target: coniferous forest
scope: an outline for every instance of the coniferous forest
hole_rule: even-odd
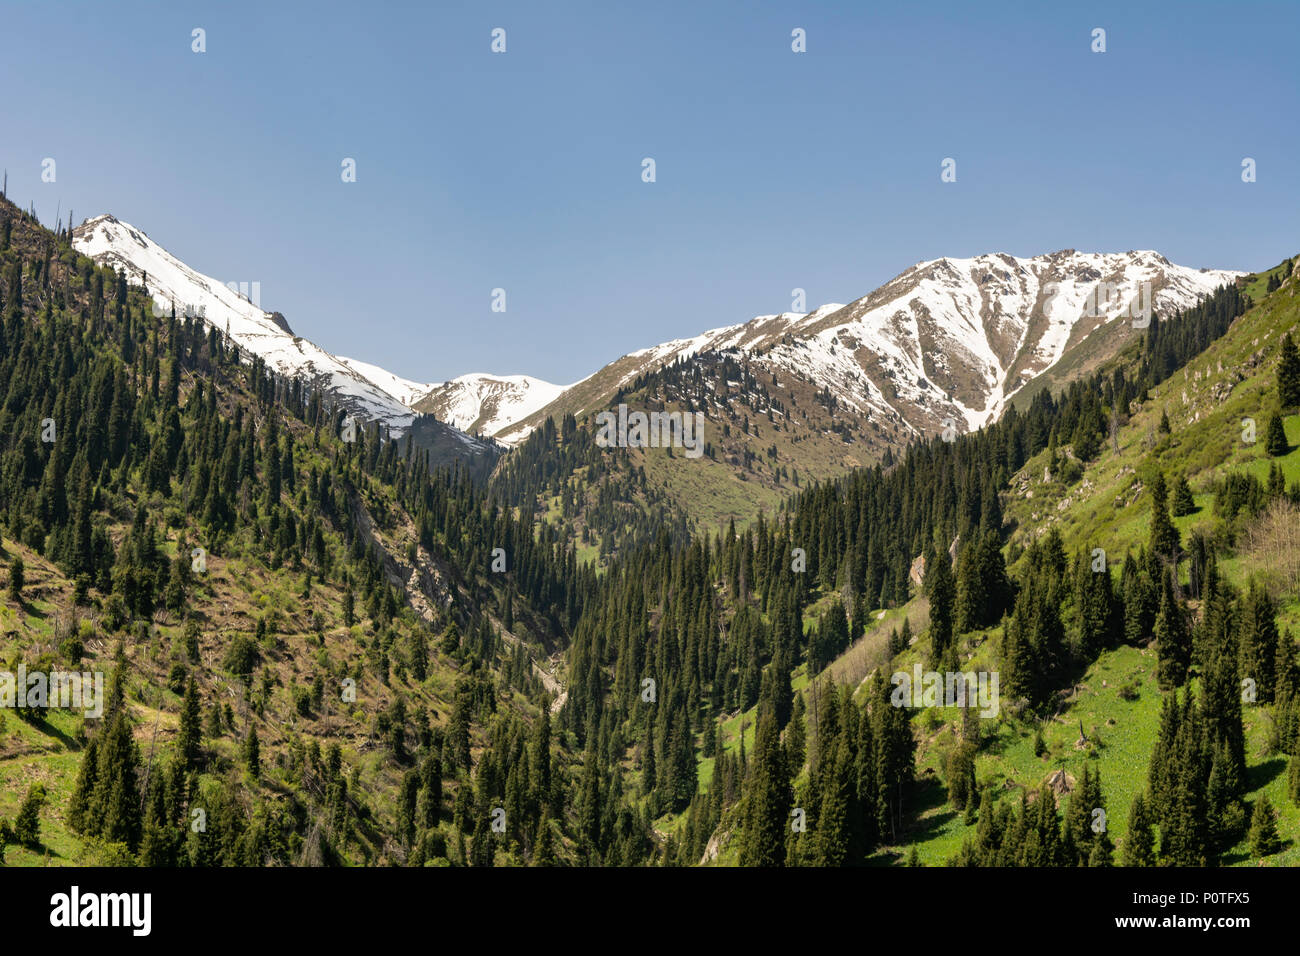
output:
[[[59,785],[34,783],[0,825],[0,851],[89,863],[176,867],[289,865],[828,866],[917,862],[926,810],[937,798],[971,830],[941,863],[988,866],[1215,865],[1244,843],[1263,856],[1282,845],[1267,797],[1249,798],[1262,759],[1247,748],[1247,712],[1268,720],[1268,755],[1300,802],[1300,676],[1295,641],[1263,579],[1241,580],[1238,554],[1268,516],[1300,506],[1300,486],[1274,462],[1265,473],[1229,471],[1211,488],[1213,522],[1182,534],[1174,519],[1202,510],[1184,476],[1143,464],[1141,492],[1122,505],[1144,530],[1100,552],[1067,525],[1026,534],[1015,492],[1031,464],[1068,489],[1115,449],[1122,430],[1255,305],[1244,284],[1226,285],[1191,310],[1157,318],[1111,364],[968,435],[918,442],[841,478],[810,484],[753,524],[706,529],[650,494],[636,468],[593,444],[590,421],[549,422],[485,478],[373,426],[343,440],[343,413],[305,382],[277,377],[197,317],[157,316],[144,292],[72,250],[67,230],[51,231],[6,201],[0,219],[0,514],[7,567],[5,669],[99,671],[107,678],[102,714],[18,706],[0,724],[0,742],[42,733],[64,741]],[[987,760],[1011,734],[1042,741],[1098,660],[1125,650],[1152,656],[1160,715],[1120,832],[1093,824],[1117,805],[1099,765],[995,787]],[[895,671],[973,672],[973,659],[999,673],[1002,717],[992,722],[971,706],[937,707],[938,721],[896,701]],[[594,559],[579,560],[563,503],[605,474],[618,476],[591,522],[622,530]],[[1299,404],[1296,350],[1287,334],[1274,358],[1273,403],[1284,411]],[[676,366],[632,387],[699,388]],[[1267,276],[1269,301],[1295,289],[1289,262]]]
[[[13,946],[149,939],[185,947],[208,926],[212,944],[343,948],[419,933],[437,946],[473,925],[507,948],[575,938],[674,944],[689,908],[717,947],[776,946],[833,918],[910,945],[975,935],[1012,950],[1145,929],[1186,929],[1222,942],[1289,927],[1287,868],[1300,867],[1300,249],[1295,248],[1300,126],[1288,121],[1300,6],[1256,0],[1180,5],[733,3],[144,3],[7,5],[0,13],[0,361],[0,893]]]

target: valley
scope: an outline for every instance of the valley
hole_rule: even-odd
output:
[[[103,675],[102,709],[6,707],[0,730],[0,851],[6,865],[918,865],[1295,864],[1298,796],[1300,559],[1293,551],[1300,504],[1300,364],[1290,338],[1298,315],[1295,259],[1250,275],[1176,267],[1154,252],[924,261],[855,303],[754,319],[624,356],[570,387],[523,376],[468,376],[429,386],[317,347],[244,296],[177,261],[139,231],[109,216],[55,231],[3,201],[0,294],[3,669]],[[905,677],[971,674],[971,698],[890,700]],[[632,440],[639,422],[665,424],[664,441]]]

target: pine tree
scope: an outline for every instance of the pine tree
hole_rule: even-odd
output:
[[[1251,854],[1256,857],[1264,857],[1277,853],[1281,846],[1276,824],[1275,815],[1267,796],[1261,795],[1256,801],[1252,815],[1249,836]]]
[[[941,552],[935,556],[933,565],[927,566],[926,581],[929,591],[930,607],[931,667],[942,670],[954,638],[955,587],[948,552]]]
[[[1273,670],[1274,674],[1274,699],[1280,701],[1289,696],[1293,701],[1300,700],[1300,665],[1297,661],[1296,641],[1288,629],[1280,635],[1278,639]]]
[[[444,632],[441,641],[441,648],[444,653],[449,654],[454,654],[460,649],[461,637],[460,630],[455,621],[451,621]]]
[[[1126,867],[1150,867],[1156,864],[1155,847],[1155,837],[1152,826],[1153,822],[1144,795],[1140,792],[1135,796],[1131,806],[1128,823],[1128,830],[1123,843],[1122,864]]]
[[[804,694],[800,693],[794,697],[791,716],[784,733],[788,771],[796,776],[803,766],[805,758],[806,732]]]
[[[892,658],[903,652],[910,645],[912,637],[909,617],[904,616],[903,622],[897,631],[891,631],[889,647],[889,653]]]
[[[260,775],[260,746],[256,726],[250,724],[244,747],[244,755],[246,767],[250,775],[256,780]]]
[[[138,846],[141,832],[141,808],[137,778],[139,755],[126,713],[124,708],[114,715],[104,732],[105,744],[99,749],[93,805],[87,810],[87,821],[94,820],[94,825],[87,831],[111,843],[122,843],[133,853]]]
[[[1300,353],[1289,331],[1281,339],[1279,364],[1277,373],[1278,393],[1281,407],[1285,410],[1293,410],[1300,406]]]
[[[855,771],[845,742],[841,739],[835,747],[833,759],[828,766],[821,768],[824,776],[820,802],[816,816],[814,865],[824,867],[839,867],[851,862],[851,820],[854,815]]]
[[[973,744],[962,741],[953,751],[948,760],[947,777],[949,801],[956,810],[963,810],[975,803],[980,798],[975,785],[974,766],[975,749]]]
[[[1180,475],[1175,485],[1171,510],[1173,516],[1178,517],[1189,515],[1195,511],[1195,505],[1192,493],[1185,475]]]
[[[1162,689],[1169,689],[1181,686],[1186,680],[1191,657],[1191,638],[1190,629],[1181,603],[1174,594],[1171,576],[1166,574],[1161,594],[1160,604],[1153,631],[1157,645],[1158,663],[1158,682]]]
[[[96,791],[99,747],[100,735],[92,737],[83,753],[73,791],[69,801],[66,818],[69,828],[78,833],[95,833],[97,822],[87,818],[88,809],[92,805]]]
[[[759,719],[750,769],[745,782],[746,812],[742,822],[741,852],[740,863],[745,866],[779,867],[784,865],[785,833],[790,821],[791,801],[789,778],[774,716],[764,713]]]
[[[1282,639],[1278,632],[1275,607],[1266,589],[1257,582],[1252,581],[1249,591],[1241,600],[1242,609],[1239,627],[1240,674],[1255,681],[1258,703],[1273,704],[1279,686],[1276,671],[1279,655],[1279,645]]]
[[[1093,843],[1087,862],[1088,867],[1109,867],[1113,865],[1113,852],[1109,841],[1102,833]]]
[[[538,824],[538,832],[535,840],[532,861],[532,866],[543,867],[556,866],[553,826],[548,812],[543,814]]]
[[[442,773],[440,756],[435,752],[424,759],[420,769],[421,775],[421,787],[417,810],[420,823],[424,830],[431,830],[436,827],[441,813],[442,801]]]
[[[1071,442],[1075,456],[1082,462],[1087,462],[1096,457],[1101,448],[1100,433],[1100,420],[1087,415],[1080,415]]]
[[[1282,419],[1279,413],[1275,412],[1270,416],[1266,433],[1266,453],[1271,457],[1278,457],[1285,456],[1289,451],[1289,446]]]
[[[1152,520],[1149,544],[1149,550],[1167,560],[1175,560],[1180,549],[1180,537],[1169,518],[1167,500],[1167,487],[1163,473],[1157,472],[1151,486],[1152,504]]]
[[[184,698],[182,704],[177,749],[181,763],[187,770],[197,768],[201,743],[201,712],[197,684],[192,674],[187,682]]]
[[[46,802],[46,789],[40,782],[31,785],[13,823],[13,836],[16,843],[34,849],[40,848],[40,814]]]

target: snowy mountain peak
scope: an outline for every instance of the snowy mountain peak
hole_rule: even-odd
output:
[[[74,230],[73,247],[99,263],[124,272],[129,282],[146,289],[155,302],[155,315],[195,316],[228,335],[243,351],[261,357],[269,368],[287,376],[303,378],[328,392],[359,419],[385,422],[396,435],[411,427],[417,412],[432,412],[440,420],[466,432],[492,434],[553,400],[566,388],[527,376],[464,375],[443,384],[414,382],[363,360],[336,356],[295,334],[282,315],[262,309],[258,285],[223,283],[189,267],[132,225],[107,214],[88,219]],[[474,448],[486,447],[470,440]]]
[[[429,412],[469,433],[496,436],[553,401],[572,386],[557,385],[526,375],[500,376],[482,373],[469,373],[432,387],[414,405],[421,411]],[[526,437],[531,429],[522,429],[501,438],[508,443],[516,443]]]
[[[829,303],[806,313],[788,312],[766,315],[626,354],[574,385],[562,386],[524,375],[467,374],[439,384],[414,382],[360,360],[337,357],[293,333],[281,314],[262,310],[257,289],[224,284],[185,265],[138,229],[110,215],[100,215],[74,229],[74,247],[83,254],[125,272],[129,282],[148,288],[158,315],[198,315],[280,373],[309,380],[363,419],[384,421],[398,434],[411,426],[417,412],[429,413],[461,430],[516,444],[546,417],[565,410],[580,413],[641,375],[708,351],[731,351],[831,391],[844,406],[867,418],[892,422],[914,434],[930,434],[948,425],[971,430],[996,418],[1014,395],[1100,327],[1120,327],[1119,320],[1184,309],[1241,273],[1176,266],[1154,249],[1100,254],[1067,249],[1023,259],[1000,251],[967,258],[945,257],[916,263],[874,291],[848,304]]]
[[[302,378],[332,394],[349,412],[366,421],[376,420],[386,424],[397,434],[409,427],[416,416],[404,399],[389,390],[397,377],[383,373],[379,384],[367,372],[383,372],[372,366],[351,365],[295,334],[281,315],[261,309],[257,286],[226,284],[192,269],[154,242],[141,230],[108,214],[87,220],[73,232],[73,248],[99,263],[124,272],[129,283],[145,288],[154,300],[156,316],[194,316],[227,334],[243,351],[261,357],[270,369],[287,376]]]
[[[543,417],[562,411],[581,411],[596,393],[610,393],[639,376],[706,351],[734,351],[785,375],[794,375],[832,392],[844,408],[869,419],[894,423],[913,434],[933,434],[949,425],[965,431],[993,421],[1016,393],[1103,325],[1118,328],[1118,320],[1184,309],[1241,273],[1177,266],[1154,250],[1094,254],[1065,249],[1024,259],[1001,251],[968,258],[948,257],[918,262],[871,293],[847,305],[828,304],[803,315],[791,313],[758,316],[745,323],[713,329],[692,338],[678,339],[625,355],[584,381],[581,400],[564,396],[518,427],[535,427]]]

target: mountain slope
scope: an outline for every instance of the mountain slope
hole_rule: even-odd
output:
[[[912,435],[934,434],[949,424],[960,433],[995,419],[1010,398],[1101,325],[1117,325],[1134,300],[1161,313],[1186,307],[1239,274],[1224,270],[1198,270],[1176,265],[1152,251],[1096,255],[1068,250],[1025,259],[1003,254],[920,262],[878,289],[848,305],[828,304],[805,315],[792,313],[764,316],[629,354],[565,391],[558,399],[498,435],[508,441],[513,430],[534,427],[541,416],[591,411],[621,386],[640,375],[707,351],[737,350],[773,370],[826,387],[850,411],[860,417],[899,423]]]
[[[1199,542],[1207,543],[1222,581],[1244,596],[1256,584],[1271,596],[1281,641],[1292,641],[1300,620],[1300,593],[1295,576],[1300,525],[1300,415],[1282,415],[1291,450],[1272,458],[1265,445],[1265,423],[1278,409],[1277,373],[1280,338],[1300,325],[1300,277],[1292,259],[1253,278],[1246,288],[1257,304],[1233,323],[1229,331],[1133,405],[1131,417],[1096,459],[1079,468],[1050,469],[1050,454],[1036,455],[1014,479],[1005,497],[1005,513],[1014,531],[1008,548],[1009,566],[1026,572],[1025,547],[1053,531],[1060,534],[1067,554],[1103,549],[1113,569],[1147,543],[1151,528],[1150,489],[1157,474],[1188,481],[1194,497],[1191,511],[1171,518],[1188,553],[1176,578],[1188,597],[1188,615],[1199,626],[1210,611],[1192,576]],[[1122,849],[1134,795],[1148,791],[1148,764],[1157,745],[1160,724],[1159,643],[1155,641],[1105,650],[1064,695],[1059,712],[1042,726],[1041,753],[1031,728],[1003,727],[975,764],[980,785],[1001,789],[1034,784],[1055,769],[1078,779],[1086,765],[1104,774],[1109,829]],[[1252,804],[1265,795],[1276,813],[1278,831],[1292,838],[1266,865],[1293,866],[1300,862],[1300,810],[1287,773],[1286,717],[1281,707],[1242,695],[1247,771],[1244,798]],[[920,859],[941,866],[977,829],[935,809],[918,823]],[[930,740],[918,763],[937,777],[958,737],[944,726]],[[1259,865],[1244,828],[1228,837],[1220,862],[1226,865]],[[998,667],[999,634],[993,633],[966,665],[972,669]],[[1241,499],[1242,482],[1254,481],[1263,495]],[[1244,420],[1258,423],[1256,440],[1248,443]],[[1204,686],[1206,666],[1202,661],[1193,683]],[[1239,678],[1254,677],[1244,659]],[[1167,416],[1171,430],[1163,433],[1160,422]],[[1291,766],[1300,761],[1292,742]]]
[[[1294,694],[1282,697],[1285,683],[1300,691],[1300,672],[1284,670],[1300,609],[1300,414],[1283,415],[1289,448],[1269,453],[1263,426],[1279,408],[1279,340],[1300,322],[1300,274],[1290,260],[1238,284],[1255,304],[1239,314],[1225,295],[1153,329],[1141,346],[1058,400],[1041,394],[1029,414],[1015,414],[951,447],[932,441],[916,457],[991,465],[1000,490],[989,526],[1009,534],[1003,551],[1016,593],[990,618],[956,626],[953,636],[961,671],[1002,675],[1000,713],[988,720],[971,720],[960,707],[922,705],[913,719],[917,813],[884,843],[874,861],[899,863],[913,850],[924,865],[989,864],[989,810],[1000,814],[992,830],[1005,832],[1022,801],[1055,797],[1077,844],[1080,782],[1101,771],[1101,805],[1116,864],[1125,852],[1132,799],[1152,786],[1149,771],[1168,746],[1161,742],[1161,708],[1180,683],[1219,733],[1232,722],[1232,700],[1241,699],[1242,772],[1221,813],[1193,820],[1211,865],[1295,865],[1300,848],[1292,839],[1300,830],[1300,743]],[[820,673],[822,688],[845,679],[864,708],[876,692],[863,677],[934,668],[936,636],[922,594],[864,626],[876,603],[868,586],[864,606],[852,530],[843,523],[872,502],[879,484],[859,473],[793,506],[794,541],[808,548],[808,575],[822,585],[804,611],[808,634],[837,633],[832,607],[855,608],[850,634],[862,635],[828,666],[794,667],[791,684],[813,713],[811,676]],[[1142,590],[1165,559],[1142,551],[1150,540],[1155,475],[1189,478],[1195,502],[1172,512],[1185,551],[1168,565],[1176,604],[1187,617],[1191,656],[1186,676],[1166,681],[1169,632],[1144,620]],[[745,822],[705,802],[657,824],[689,844],[682,853],[692,861],[739,862]],[[701,763],[701,776],[736,759],[742,742],[751,756],[764,704],[725,714],[718,727],[721,754]],[[967,576],[966,538],[986,531],[978,493],[958,506],[957,608],[997,576]],[[1023,683],[1025,663],[1037,653],[1007,637],[1028,628],[1030,647],[1055,648],[1065,666],[1037,691]],[[1257,853],[1244,825],[1263,796],[1269,798],[1283,839],[1280,851]],[[1254,670],[1248,648],[1276,620],[1277,666],[1267,675]],[[1156,811],[1161,863],[1178,861],[1180,819]],[[1106,553],[1117,621],[1100,612],[1096,547]],[[1088,405],[1117,402],[1121,424],[1110,436]],[[916,495],[933,502],[939,473],[902,478]],[[902,510],[858,527],[871,539],[910,517]],[[1058,533],[1063,574],[1047,593],[1041,583],[1055,577],[1049,533]],[[1215,600],[1207,598],[1207,561],[1216,560],[1221,587]],[[955,528],[938,508],[935,538],[948,543]],[[1015,840],[996,865],[1026,865]],[[1047,597],[1054,613],[1030,617],[1020,612]],[[830,550],[815,547],[818,524],[832,527]],[[1162,344],[1179,338],[1173,365],[1160,363]],[[811,787],[820,772],[812,762],[794,785]],[[974,783],[976,804],[964,809],[961,784]],[[1260,699],[1244,694],[1245,677],[1259,678]],[[911,621],[912,645],[897,632],[903,617]],[[1257,441],[1247,441],[1245,420],[1259,423]],[[1033,421],[1045,410],[1053,426],[1044,431]],[[876,485],[859,503],[853,492]],[[1023,695],[1046,692],[1038,705]],[[810,563],[820,550],[821,570]]]
[[[150,322],[148,298],[0,199],[0,448],[0,558],[7,568],[0,605],[0,672],[89,671],[103,677],[102,709],[30,702],[0,704],[0,864],[13,865],[256,866],[421,863],[491,865],[495,848],[477,839],[466,809],[469,791],[501,803],[483,768],[511,760],[510,739],[543,721],[552,699],[538,662],[570,623],[568,594],[582,572],[534,546],[530,527],[511,523],[461,468],[429,468],[423,456],[400,457],[398,441],[378,442],[374,426],[345,441],[329,408],[260,363],[241,362],[223,333],[192,319]],[[551,862],[571,859],[570,756],[544,737],[529,753],[546,766],[548,790],[535,781],[522,789],[531,807],[512,819],[511,839],[528,848],[545,823]],[[13,833],[25,798],[37,795],[37,832]],[[511,573],[495,574],[485,557],[497,546],[509,548]],[[206,826],[189,826],[199,810]]]
[[[751,521],[808,485],[878,462],[888,464],[920,437],[967,432],[1014,403],[1023,411],[1041,389],[1059,390],[1144,340],[1143,321],[1131,322],[1125,290],[1136,290],[1139,306],[1169,317],[1235,277],[1234,273],[1180,268],[1153,252],[1093,256],[1068,251],[1026,260],[1001,255],[921,263],[868,296],[848,305],[830,304],[807,314],[774,314],[629,354],[571,387],[532,416],[496,434],[504,440],[516,439],[550,416],[575,415],[578,434],[594,431],[593,414],[625,403],[631,409],[703,414],[705,453],[695,459],[652,448],[605,449],[598,457],[577,459],[557,437],[546,447],[528,447],[526,479],[508,464],[500,486],[515,506],[535,505],[536,515],[583,545],[599,542],[602,555],[622,549],[643,517],[605,506],[609,500],[677,509],[700,531]],[[628,467],[634,472],[637,492],[628,494]]]
[[[433,452],[435,462],[464,461],[475,473],[488,471],[496,459],[497,449],[448,425],[427,419],[409,405],[426,388],[366,363],[339,358],[295,333],[281,314],[265,311],[245,294],[187,266],[133,226],[110,215],[100,215],[73,229],[72,245],[79,253],[125,274],[129,284],[145,289],[152,299],[154,318],[193,316],[229,337],[243,352],[260,358],[272,372],[301,381],[319,391],[361,422],[375,422],[387,427],[394,438],[410,432],[420,447]]]

